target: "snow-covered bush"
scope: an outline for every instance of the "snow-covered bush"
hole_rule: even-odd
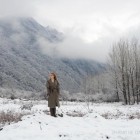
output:
[[[22,113],[24,112],[18,113],[13,111],[9,111],[5,112],[6,111],[1,111],[0,114],[0,127],[2,127],[7,124],[10,125],[12,123],[17,123],[18,121],[22,121],[21,119],[24,115],[28,115],[31,113],[27,112],[29,113]]]

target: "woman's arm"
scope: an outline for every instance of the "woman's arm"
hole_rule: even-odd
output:
[[[51,95],[50,94],[50,86],[48,80],[46,83],[47,92],[47,96]]]
[[[60,95],[60,86],[59,82],[57,82],[58,84],[57,85],[58,95]]]

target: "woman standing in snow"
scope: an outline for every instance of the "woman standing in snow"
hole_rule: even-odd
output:
[[[50,73],[50,78],[51,79],[47,80],[46,85],[47,91],[48,103],[48,107],[50,107],[50,112],[51,116],[57,117],[56,114],[56,106],[60,107],[59,98],[60,93],[60,89],[59,82],[58,82],[56,74],[52,73]]]

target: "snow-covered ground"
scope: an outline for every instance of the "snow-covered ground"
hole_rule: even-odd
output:
[[[129,105],[125,106],[120,103],[94,103],[89,106],[90,112],[89,114],[86,104],[78,102],[79,103],[69,102],[61,102],[61,108],[63,112],[64,116],[55,118],[49,115],[49,109],[46,101],[27,101],[15,100],[1,99],[0,97],[0,112],[3,111],[5,112],[10,111],[18,113],[30,113],[30,115],[26,115],[22,117],[22,121],[8,125],[3,126],[3,128],[0,132],[0,140],[78,140],[76,139],[83,140],[104,140],[108,139],[113,140],[139,140],[140,136],[140,105]],[[32,106],[25,109],[22,105],[29,105],[32,104]]]

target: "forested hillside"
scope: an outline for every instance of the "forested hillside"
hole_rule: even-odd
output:
[[[52,57],[43,53],[40,47],[39,38],[42,38],[52,43],[57,42],[63,41],[63,37],[64,35],[56,30],[49,27],[43,27],[33,19],[23,17],[25,18],[1,18],[0,21],[0,87],[9,88],[15,88],[23,90],[34,91],[41,91],[45,89],[45,84],[50,72],[55,72],[58,76],[58,77],[63,89],[67,90],[71,92],[77,92],[82,90],[82,83],[83,77],[89,74],[93,73],[97,73],[103,69],[105,65],[92,60],[78,59],[60,58],[56,57]]]

